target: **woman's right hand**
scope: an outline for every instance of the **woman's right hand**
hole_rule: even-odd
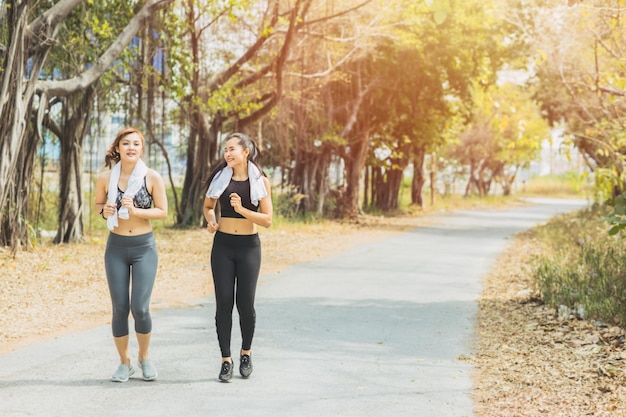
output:
[[[115,214],[116,208],[116,206],[108,203],[107,201],[102,209],[102,217],[106,219],[112,215]]]
[[[217,222],[213,221],[209,221],[207,225],[207,229],[209,233],[214,233],[219,229],[219,225]]]

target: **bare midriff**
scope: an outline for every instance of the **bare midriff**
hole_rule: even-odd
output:
[[[219,223],[219,231],[225,233],[239,235],[251,235],[257,233],[257,229],[256,224],[251,221],[247,219],[233,218],[220,218]]]
[[[153,230],[150,220],[131,216],[132,217],[126,220],[118,218],[118,226],[112,232],[118,235],[127,236],[132,236],[144,234],[151,232]]]

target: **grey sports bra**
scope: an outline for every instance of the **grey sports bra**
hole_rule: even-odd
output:
[[[146,182],[146,177],[144,177],[143,185],[134,197],[133,200],[135,207],[140,208],[147,209],[152,207],[153,201],[152,195],[148,192]],[[121,200],[123,196],[124,192],[118,188],[118,191],[116,201],[118,210],[121,206]]]

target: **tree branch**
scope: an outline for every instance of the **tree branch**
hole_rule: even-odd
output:
[[[273,109],[278,102],[280,98],[278,94],[272,93],[268,96],[272,97],[266,102],[264,106],[253,113],[249,116],[238,121],[238,129],[242,129],[247,126],[259,120]]]
[[[36,92],[47,92],[49,96],[61,95],[65,96],[86,88],[95,82],[102,74],[108,70],[124,49],[132,40],[138,31],[150,15],[160,8],[172,2],[174,0],[148,0],[140,10],[133,18],[115,41],[93,65],[93,66],[79,75],[70,79],[58,81],[37,81],[36,88]],[[65,0],[69,2],[77,0]]]
[[[367,0],[355,6],[341,11],[340,12],[317,19],[306,22],[305,25],[311,25],[319,23],[324,22],[337,18],[337,17],[347,15],[366,6],[367,4],[372,2],[372,0]]]
[[[622,90],[618,90],[608,87],[599,86],[597,87],[599,91],[607,93],[611,95],[622,97],[626,96],[626,92]]]
[[[34,49],[39,49],[42,45],[49,44],[60,22],[72,12],[72,10],[80,4],[84,2],[84,0],[61,0],[28,25],[26,32],[29,39],[36,38],[36,42],[29,42],[33,45]]]
[[[277,79],[278,91],[278,95],[281,96],[282,77],[283,69],[288,53],[290,46],[293,41],[294,35],[300,25],[296,24],[298,20],[297,5],[289,12],[289,26],[285,36],[285,40],[277,57],[265,66],[245,79],[236,84],[235,88],[240,89],[250,85],[259,80],[266,75],[274,68]],[[310,4],[310,0],[305,6],[302,14],[305,14]]]
[[[244,64],[254,57],[264,44],[269,38],[269,36],[260,36],[252,46],[232,65],[209,82],[208,89],[209,94],[217,90],[227,81],[235,75]],[[278,20],[278,1],[274,1],[274,6],[273,13],[270,21],[268,27],[275,26]]]

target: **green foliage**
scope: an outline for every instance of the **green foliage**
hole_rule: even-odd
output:
[[[63,78],[68,78],[86,70],[89,66],[93,65],[100,55],[108,48],[131,17],[133,13],[127,2],[112,1],[104,2],[87,2],[80,5],[64,20],[59,32],[59,44],[64,46],[60,48],[55,48],[47,65],[47,72],[58,76],[59,72]],[[115,15],[115,19],[110,18]]]
[[[608,322],[626,323],[626,259],[624,255],[626,242],[619,236],[608,236],[606,224],[602,220],[610,210],[607,206],[594,206],[593,208],[558,217],[532,231],[537,243],[536,251],[532,259],[533,271],[537,278],[538,289],[544,302],[555,308],[578,312],[586,318]]]
[[[297,191],[296,187],[288,187],[287,189],[273,195],[273,208],[276,215],[287,218],[296,218],[300,212],[302,205],[302,200],[309,197]]]
[[[496,166],[500,164],[513,167],[526,166],[538,156],[541,149],[542,141],[549,137],[547,124],[541,117],[538,108],[524,89],[511,83],[500,86],[493,86],[487,89],[478,86],[474,87],[474,117],[466,135],[468,139],[459,145],[461,147],[456,154],[466,162],[484,159],[488,161],[487,165]]]
[[[273,192],[273,200],[274,216],[281,219],[297,221],[313,221],[317,222],[323,219],[336,219],[340,217],[339,211],[340,206],[339,202],[343,196],[343,192],[334,189],[329,191],[325,198],[321,219],[317,212],[309,211],[304,210],[304,204],[306,199],[311,197],[298,191],[296,187],[288,187],[285,191]],[[313,201],[313,206],[317,205],[317,201]]]
[[[0,2],[0,45],[7,45],[10,33],[10,28],[11,26],[8,21],[8,15],[7,11],[1,9],[10,7],[7,4],[6,7],[4,2]],[[3,69],[4,68],[0,69],[0,74],[2,74]]]
[[[608,201],[608,205],[612,207],[612,211],[603,219],[607,222],[612,226],[609,230],[609,235],[616,235],[622,231],[626,226],[626,191]]]
[[[433,20],[438,24],[443,24],[451,11],[450,0],[427,0],[426,2],[429,6],[433,13]]]

